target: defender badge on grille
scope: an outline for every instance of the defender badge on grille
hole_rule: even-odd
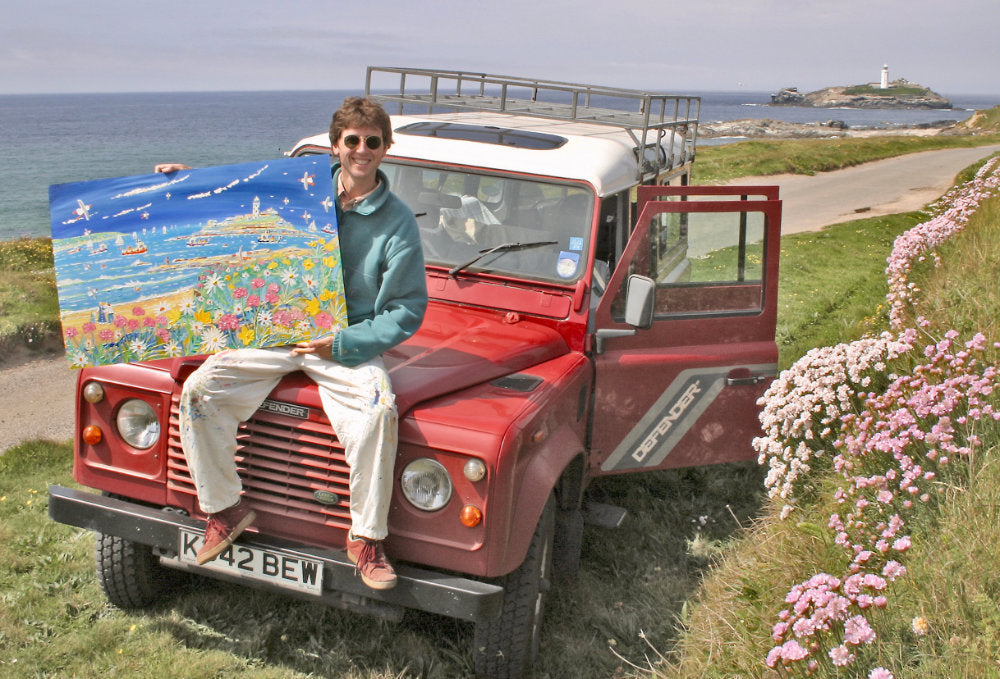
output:
[[[309,415],[309,409],[303,406],[277,401],[270,399],[266,399],[258,409],[302,419],[308,419]]]
[[[319,502],[325,505],[337,505],[340,501],[340,497],[336,493],[326,490],[317,490],[313,492],[313,497]]]

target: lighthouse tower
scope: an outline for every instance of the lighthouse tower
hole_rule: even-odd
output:
[[[888,72],[888,64],[883,65],[881,72],[880,89],[886,89],[889,87]]]

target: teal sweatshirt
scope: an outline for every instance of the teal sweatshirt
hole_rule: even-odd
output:
[[[390,191],[388,178],[378,170],[380,184],[371,195],[354,208],[344,211],[337,205],[338,231],[349,326],[336,333],[332,346],[333,359],[350,367],[369,360],[402,342],[414,334],[422,322],[428,300],[423,256],[418,227],[412,210]],[[332,167],[334,186],[336,186],[340,163]]]

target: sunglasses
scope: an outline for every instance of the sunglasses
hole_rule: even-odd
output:
[[[368,149],[372,150],[376,150],[380,148],[383,140],[380,136],[372,135],[364,137],[364,142]],[[362,138],[354,134],[343,136],[343,143],[350,149],[355,149],[361,143]]]

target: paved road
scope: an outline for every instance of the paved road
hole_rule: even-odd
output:
[[[829,225],[853,219],[917,210],[940,197],[951,187],[958,172],[979,160],[1000,150],[1000,145],[927,151],[869,163],[853,168],[811,176],[799,175],[781,175],[766,177],[746,177],[732,181],[732,185],[777,184],[780,188],[779,195],[782,200],[782,233],[789,233],[817,230]]]
[[[783,233],[817,230],[825,226],[860,217],[894,213],[918,209],[938,198],[951,186],[957,173],[962,169],[1000,149],[1000,145],[967,149],[953,149],[924,152],[871,163],[855,168],[813,176],[784,175],[759,178],[743,178],[733,184],[778,184],[783,202]],[[76,374],[61,355],[0,368],[0,452],[22,441],[40,438],[62,441],[70,440],[74,413],[74,395]]]

